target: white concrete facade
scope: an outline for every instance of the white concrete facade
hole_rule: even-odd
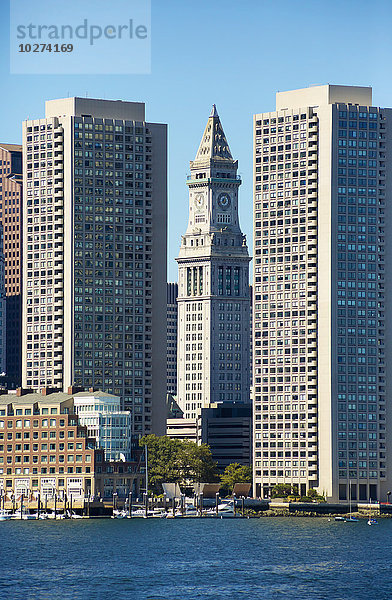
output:
[[[254,481],[257,495],[267,494],[272,486],[278,483],[297,485],[302,493],[313,487],[332,501],[356,500],[384,499],[391,482],[387,459],[389,442],[388,431],[389,409],[386,400],[387,327],[388,323],[386,267],[388,247],[383,233],[387,222],[388,171],[386,163],[391,143],[388,128],[392,110],[373,107],[371,88],[326,85],[277,94],[276,112],[256,114],[254,118],[254,369]]]
[[[191,174],[188,178],[189,196],[189,220],[177,260],[179,267],[178,296],[178,349],[177,353],[178,369],[177,401],[186,419],[195,419],[201,408],[218,401],[232,400],[249,402],[249,327],[250,323],[249,272],[249,257],[245,238],[240,229],[238,215],[238,189],[241,183],[237,173],[238,163],[232,157],[215,106],[210,116],[195,160],[190,163]]]

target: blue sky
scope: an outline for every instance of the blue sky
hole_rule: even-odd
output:
[[[0,37],[0,87],[2,102],[0,114],[0,141],[18,143],[21,139],[21,120],[43,116],[45,100],[73,95],[146,102],[147,120],[169,123],[169,202],[168,279],[176,281],[177,269],[174,258],[177,254],[181,234],[186,230],[188,202],[185,182],[190,160],[195,156],[212,104],[216,103],[233,156],[239,160],[239,171],[243,179],[240,194],[240,219],[251,248],[252,214],[252,113],[274,110],[276,92],[316,84],[328,83],[372,86],[374,105],[392,106],[391,48],[392,3],[385,0],[376,0],[370,3],[363,0],[283,0],[276,2],[269,0],[197,0],[152,0],[152,75],[61,75],[9,75],[9,52],[8,9],[6,0],[1,0]],[[110,20],[110,1],[94,0],[95,7],[100,4]],[[34,2],[39,12],[40,0],[29,0]]]

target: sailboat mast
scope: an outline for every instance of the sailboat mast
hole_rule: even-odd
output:
[[[145,445],[145,470],[146,478],[145,476],[146,484],[146,493],[148,496],[148,454],[147,445]]]

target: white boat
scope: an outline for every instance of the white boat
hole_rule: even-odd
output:
[[[126,514],[127,518],[166,518],[167,515],[163,509],[148,509],[147,514],[145,508],[141,508],[140,507],[133,509],[130,516],[128,512]]]
[[[38,518],[38,514],[36,513],[31,514],[27,512],[24,510],[22,514],[22,516],[20,508],[14,513],[12,515],[12,519],[17,520],[37,520]]]
[[[0,509],[0,521],[12,520],[11,519],[12,516],[10,512],[4,509]]]
[[[367,520],[367,525],[371,526],[378,525],[378,521],[374,518],[372,518],[372,513],[371,508],[370,506],[368,521]]]
[[[196,507],[193,505],[187,505],[185,509],[185,516],[188,517],[195,517],[198,515],[198,511]]]
[[[218,503],[218,507],[212,507],[206,510],[203,510],[203,516],[211,517],[228,518],[234,518],[239,515],[234,511],[234,503],[231,501],[228,502],[223,502],[219,504]]]
[[[234,510],[234,502],[225,502],[227,503],[222,503],[218,505],[218,517],[223,518],[232,518],[236,517],[236,513]]]
[[[113,512],[113,514],[111,518],[116,519],[122,519],[127,517],[127,511],[123,510],[114,509]]]

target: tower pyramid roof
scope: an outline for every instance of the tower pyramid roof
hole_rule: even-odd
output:
[[[210,159],[227,160],[234,161],[224,132],[222,126],[215,104],[214,104],[210,115],[201,141],[194,162],[203,162]]]

